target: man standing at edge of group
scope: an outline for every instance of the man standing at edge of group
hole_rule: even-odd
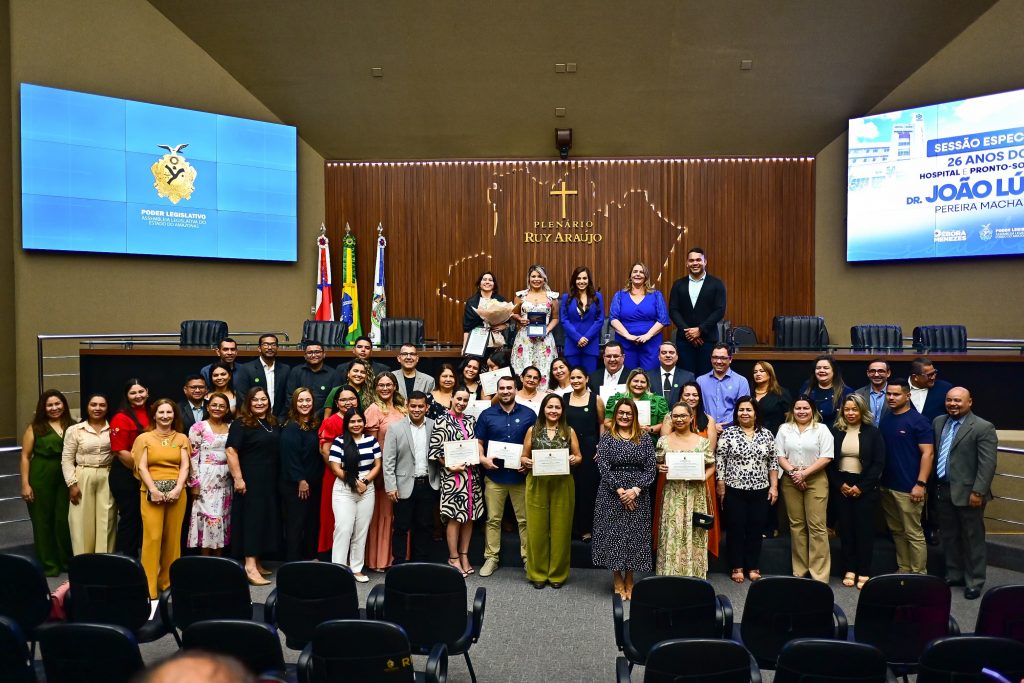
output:
[[[724,318],[726,307],[726,290],[723,282],[706,271],[707,261],[705,251],[700,247],[692,247],[687,254],[688,277],[676,280],[671,289],[669,304],[669,316],[677,328],[676,345],[682,366],[699,376],[712,370],[711,355],[714,343],[719,341],[717,324]]]
[[[869,383],[859,388],[854,392],[863,398],[871,413],[874,424],[878,425],[882,419],[889,411],[885,393],[891,370],[887,361],[876,358],[869,362],[867,369],[867,375]]]
[[[886,460],[880,482],[880,502],[895,545],[898,568],[901,573],[927,573],[927,547],[921,522],[928,481],[934,464],[933,427],[910,402],[910,388],[906,379],[898,378],[890,381],[885,389],[890,412],[879,423],[886,449]]]
[[[930,424],[937,418],[945,414],[945,399],[948,393],[953,387],[949,381],[937,379],[938,371],[930,359],[922,356],[912,361],[910,379],[911,402]],[[928,545],[938,546],[939,541],[936,502],[935,479],[930,479],[922,522]]]
[[[735,403],[741,397],[751,395],[748,380],[741,375],[731,372],[732,355],[727,344],[721,343],[714,343],[711,355],[712,371],[699,376],[696,381],[700,388],[706,412],[714,419],[719,433],[726,427],[732,425]]]
[[[979,598],[986,578],[986,552],[984,511],[987,501],[992,499],[991,486],[996,467],[998,440],[994,425],[974,414],[972,410],[972,398],[968,390],[962,387],[955,387],[946,394],[946,413],[933,421],[934,437],[937,445],[936,466],[936,501],[937,519],[945,554],[947,586],[965,586],[964,595],[968,601]]]
[[[487,577],[496,571],[500,563],[501,523],[505,508],[505,499],[510,497],[517,522],[520,540],[520,552],[525,567],[527,551],[525,484],[525,473],[521,470],[506,469],[503,463],[496,463],[486,456],[490,440],[513,444],[523,444],[527,430],[536,422],[538,416],[531,408],[516,402],[516,383],[512,377],[500,377],[497,386],[497,404],[485,409],[477,420],[476,428],[481,462],[486,477],[484,493],[487,516],[485,543],[485,561],[480,570],[480,576]]]
[[[404,344],[400,347],[398,359],[402,369],[396,374],[398,381],[398,390],[402,397],[407,399],[415,391],[419,391],[428,396],[435,386],[435,380],[425,373],[417,370],[419,358],[416,346],[412,344]]]
[[[304,348],[304,363],[290,369],[287,382],[285,396],[289,400],[296,389],[300,387],[309,388],[314,398],[314,413],[320,415],[324,409],[327,396],[333,387],[340,385],[342,381],[336,370],[330,368],[325,364],[326,356],[325,348],[319,341],[303,340],[302,344]]]
[[[678,366],[678,351],[674,343],[664,340],[659,347],[659,366],[648,371],[649,377],[649,392],[663,396],[670,407],[679,401],[683,384],[694,381],[695,377],[690,371]]]
[[[244,402],[250,388],[258,386],[265,390],[270,400],[270,413],[279,417],[286,415],[290,405],[289,397],[286,392],[289,370],[289,366],[284,363],[277,363],[278,339],[276,335],[267,333],[260,336],[258,340],[259,356],[253,361],[239,365],[238,370],[234,377],[236,391],[240,405]]]
[[[367,336],[359,336],[355,341],[353,345],[353,353],[355,357],[364,361],[370,365],[372,375],[367,378],[367,384],[372,386],[374,378],[378,375],[393,370],[389,366],[373,361],[371,357],[373,347],[371,339]],[[349,367],[352,361],[349,361],[339,365],[337,369],[340,380],[347,378]]]
[[[215,352],[219,360],[206,365],[201,368],[200,372],[208,386],[212,386],[211,375],[212,366],[218,362],[222,362],[228,366],[233,375],[237,372],[236,357],[237,359],[237,346],[236,341],[229,337],[225,337],[219,341]]]

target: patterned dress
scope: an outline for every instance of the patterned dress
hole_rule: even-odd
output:
[[[461,523],[482,518],[484,514],[483,484],[479,465],[474,465],[461,472],[451,472],[445,467],[439,467],[441,480],[440,489],[440,515],[444,521],[455,521]],[[462,426],[451,413],[447,412],[435,421],[431,435],[428,451],[428,459],[436,460],[444,455],[444,441],[474,440],[476,419],[468,415],[463,416]]]
[[[543,393],[546,389],[550,373],[550,367],[557,354],[556,346],[553,334],[549,333],[541,339],[531,339],[527,334],[527,327],[523,326],[517,331],[512,348],[511,366],[516,376],[520,376],[525,368],[532,365],[540,369],[541,377],[539,391]],[[530,313],[539,312],[545,314],[545,323],[550,322],[552,309],[557,302],[558,295],[554,292],[548,292],[546,301],[542,304],[536,304],[524,299],[528,291],[524,290],[515,294],[522,299],[521,314],[525,317]]]
[[[593,564],[617,571],[631,571],[650,572],[652,567],[652,553],[651,540],[652,518],[649,488],[656,478],[655,449],[649,436],[643,433],[638,444],[603,434],[597,446],[597,462],[601,477],[596,503],[592,547]],[[628,511],[618,497],[617,490],[621,488],[639,487],[641,491],[634,510]]]
[[[656,573],[660,575],[679,575],[706,578],[708,566],[708,537],[707,530],[692,526],[693,512],[708,513],[707,498],[708,494],[705,481],[666,480],[664,488],[659,524]],[[710,441],[701,437],[695,450],[704,454],[705,465],[715,464],[714,455],[710,450]],[[667,449],[663,438],[656,448],[657,455],[663,457]]]
[[[228,433],[217,434],[212,431],[207,421],[203,420],[193,425],[189,432],[191,447],[191,472],[188,485],[199,487],[199,494],[193,500],[187,543],[188,547],[211,548],[224,548],[230,543],[230,525],[233,483],[229,470],[225,450]]]

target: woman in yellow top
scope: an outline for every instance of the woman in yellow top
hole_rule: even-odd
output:
[[[191,446],[188,437],[182,431],[182,423],[176,403],[168,399],[160,399],[153,404],[150,423],[152,427],[136,439],[132,451],[141,485],[141,513],[143,528],[141,562],[146,573],[151,599],[157,599],[159,592],[170,586],[169,570],[171,565],[181,554],[181,531],[186,509],[186,500],[182,495],[189,470]]]

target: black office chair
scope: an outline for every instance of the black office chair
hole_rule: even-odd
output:
[[[986,591],[982,598],[977,617],[974,635],[1008,638],[1024,643],[1024,585],[1008,585],[994,587]]]
[[[1024,644],[1012,639],[981,636],[956,636],[934,640],[927,646],[921,656],[917,673],[917,683],[968,683],[992,680],[982,674],[982,668],[997,672],[1011,681],[1024,680]]]
[[[835,602],[832,590],[828,584],[811,579],[786,576],[770,576],[751,584],[744,604],[743,621],[734,627],[734,638],[743,644],[754,657],[761,669],[774,669],[781,650],[788,642],[803,638],[815,638],[847,640],[848,625],[845,613]]]
[[[411,344],[419,347],[424,344],[424,320],[417,318],[385,318],[380,322],[381,342],[381,347],[398,347],[404,344]]]
[[[194,623],[185,629],[182,635],[182,650],[201,650],[233,657],[242,663],[252,674],[259,676],[267,672],[281,674],[286,670],[281,644],[276,630],[269,624],[245,620],[214,619]]]
[[[643,683],[760,683],[761,677],[757,664],[744,647],[731,640],[698,638],[694,639],[673,639],[657,643],[651,648],[644,670]],[[616,674],[618,683],[630,683],[631,666],[623,656],[616,659]]]
[[[302,340],[309,342],[318,342],[326,348],[339,348],[345,346],[349,325],[349,321],[329,321],[307,320],[303,323]]]
[[[36,677],[27,643],[21,630],[14,621],[6,617],[0,617],[0,677],[12,683],[36,683]]]
[[[322,623],[316,628],[312,639],[300,655],[297,665],[299,683],[326,683],[336,681],[350,681],[364,683],[388,683],[406,681],[422,681],[426,683],[444,683],[447,679],[448,657],[445,645],[440,643],[431,647],[424,672],[415,672],[413,668],[412,647],[404,630],[397,624],[379,621],[357,620],[335,620]]]
[[[229,336],[227,323],[219,320],[185,320],[180,323],[180,332],[179,345],[183,347],[215,347],[221,339]]]
[[[756,333],[752,327],[746,326],[736,326],[732,328],[732,343],[737,348],[751,347],[759,344]]]
[[[926,645],[934,639],[959,634],[959,627],[951,615],[951,590],[940,577],[920,574],[890,574],[872,577],[864,586],[858,599],[854,626],[850,629],[852,641],[874,645],[882,651],[888,664],[896,674],[905,678],[917,669],[918,661]]]
[[[733,328],[730,320],[722,320],[717,323],[718,342],[721,343],[727,344],[731,353],[735,351],[735,344],[733,338]]]
[[[412,562],[394,566],[386,574],[384,583],[374,587],[367,599],[367,614],[369,618],[392,622],[401,626],[407,633],[414,653],[428,654],[437,643],[444,643],[450,656],[464,655],[472,682],[477,683],[469,654],[470,647],[479,640],[485,611],[486,591],[482,586],[476,589],[471,612],[466,610],[467,590],[465,580],[459,571],[448,565]]]
[[[600,344],[602,348],[609,342],[615,340],[615,330],[611,327],[610,318],[606,317],[605,318],[602,324],[600,335]]]
[[[71,558],[68,571],[70,589],[65,600],[65,605],[68,621],[80,623],[95,623],[119,625],[130,630],[140,643],[152,642],[166,635],[168,631],[166,624],[157,616],[150,618],[151,608],[146,575],[140,563],[133,558],[114,554],[81,554]]]
[[[829,345],[829,337],[824,318],[817,316],[777,316],[773,318],[772,327],[774,335],[774,344],[776,348],[785,349],[810,350],[823,350]]]
[[[109,624],[89,624],[55,623],[39,628],[40,649],[47,683],[129,683],[144,667],[137,640],[129,630],[123,627]]]
[[[228,558],[207,556],[188,556],[179,558],[170,567],[171,587],[161,596],[160,609],[162,619],[180,646],[182,642],[178,632],[183,631],[194,623],[210,619],[263,620],[262,605],[254,605],[250,596],[248,581],[243,568],[237,561]]]
[[[16,554],[2,553],[0,557],[0,615],[8,618],[16,623],[30,644],[30,655],[35,656],[36,629],[48,620],[52,607],[49,587],[41,566],[35,559]]]
[[[902,326],[896,325],[862,324],[851,327],[850,335],[852,350],[865,351],[899,351],[902,347]]]
[[[920,352],[964,352],[967,348],[967,334],[966,327],[962,325],[929,325],[915,327],[912,334],[912,345]]]
[[[733,617],[732,604],[726,596],[715,594],[713,586],[708,582],[697,578],[673,576],[650,576],[635,583],[632,594],[629,620],[625,619],[621,596],[613,595],[613,616],[616,645],[623,653],[631,670],[634,664],[644,665],[653,646],[662,641],[683,638],[727,638],[732,636]]]
[[[332,563],[304,561],[284,564],[277,571],[276,586],[269,596],[265,606],[265,620],[285,634],[287,647],[301,651],[310,641],[317,626],[324,621],[342,619],[360,619],[356,583],[352,573],[347,567]]]
[[[774,676],[775,683],[832,683],[839,681],[846,683],[890,683],[896,680],[886,663],[883,653],[875,647],[866,644],[828,639],[816,639],[810,638],[791,641],[784,646],[779,654]]]

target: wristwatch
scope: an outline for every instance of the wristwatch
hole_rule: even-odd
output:
[[[361,482],[365,485],[369,485],[369,481],[364,477],[360,477],[359,480]]]
[[[927,483],[925,481],[918,480],[914,483],[918,486],[925,487],[927,487]]]

